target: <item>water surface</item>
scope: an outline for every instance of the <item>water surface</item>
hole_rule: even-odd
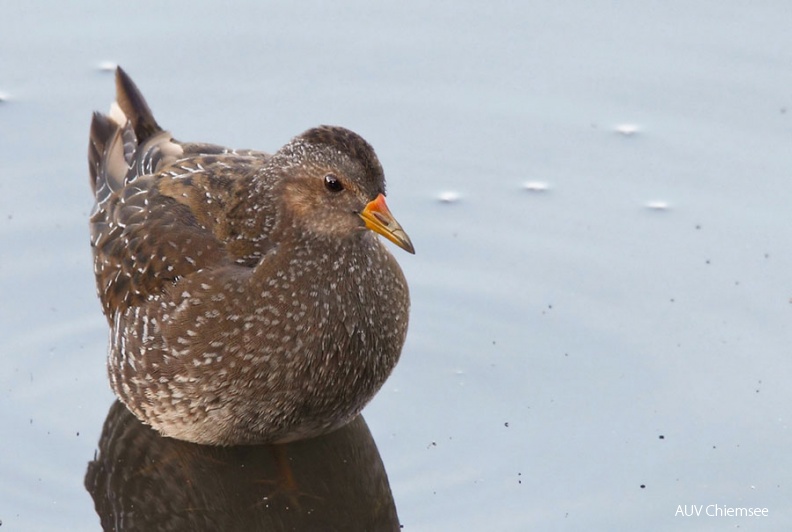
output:
[[[792,46],[790,8],[785,2],[651,3],[432,3],[405,2],[384,5],[356,2],[269,5],[248,1],[226,11],[204,1],[120,7],[83,2],[4,5],[0,47],[0,333],[0,518],[4,530],[100,530],[100,518],[83,483],[113,399],[103,368],[107,327],[94,294],[87,225],[91,201],[86,168],[87,132],[92,110],[107,110],[114,86],[102,62],[121,63],[142,88],[159,121],[181,138],[272,151],[306,128],[326,122],[355,129],[376,147],[389,181],[389,205],[416,245],[415,257],[394,250],[410,282],[413,302],[410,332],[401,363],[364,414],[389,480],[399,520],[406,530],[720,530],[727,528],[782,530],[792,526],[790,445],[792,265],[790,210]],[[675,517],[680,505],[768,508],[768,517]]]

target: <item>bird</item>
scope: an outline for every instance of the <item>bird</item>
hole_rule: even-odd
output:
[[[200,444],[222,446],[288,443],[328,433],[352,421],[383,385],[400,358],[408,329],[410,298],[406,277],[380,236],[413,255],[413,243],[386,205],[384,172],[372,146],[359,135],[341,126],[318,126],[299,134],[273,153],[177,140],[158,124],[141,91],[120,66],[115,71],[116,97],[108,114],[93,113],[88,153],[90,182],[96,203],[90,215],[90,237],[98,296],[109,325],[107,365],[110,385],[121,402],[140,420],[164,436]]]

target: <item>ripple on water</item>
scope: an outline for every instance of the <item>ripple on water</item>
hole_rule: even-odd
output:
[[[615,126],[614,129],[615,132],[623,136],[633,136],[637,134],[641,131],[641,127],[636,124],[628,123],[623,123]]]
[[[540,181],[527,181],[523,183],[523,189],[528,191],[537,193],[544,192],[548,191],[550,187],[548,183]]]
[[[442,203],[454,203],[458,202],[461,198],[461,196],[458,192],[454,191],[442,191],[437,196],[437,200]]]
[[[670,205],[668,202],[661,200],[653,200],[647,201],[644,205],[644,207],[650,210],[659,211],[666,211],[671,209]]]
[[[112,61],[102,61],[96,65],[96,69],[101,72],[114,72],[117,67],[117,63]]]

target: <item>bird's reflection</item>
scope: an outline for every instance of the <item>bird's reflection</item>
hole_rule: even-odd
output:
[[[281,445],[226,447],[208,447],[163,437],[137,420],[123,405],[115,401],[107,417],[95,459],[88,466],[84,485],[92,496],[104,530],[127,531],[132,530],[161,531],[350,530],[399,530],[398,518],[385,471],[374,441],[362,416],[335,432],[318,438]]]

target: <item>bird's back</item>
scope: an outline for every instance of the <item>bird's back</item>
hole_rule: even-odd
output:
[[[271,157],[267,153],[251,150],[234,150],[212,144],[179,142],[159,126],[138,89],[120,68],[117,77],[117,99],[108,115],[94,113],[90,129],[89,172],[96,203],[91,218],[91,241],[94,253],[98,292],[109,321],[115,313],[162,291],[163,287],[200,269],[224,263],[234,263],[251,266],[257,262],[270,245],[266,237],[274,216],[270,216],[259,225],[255,243],[246,239],[234,225],[234,211],[240,196],[246,193],[244,182],[261,169]]]

